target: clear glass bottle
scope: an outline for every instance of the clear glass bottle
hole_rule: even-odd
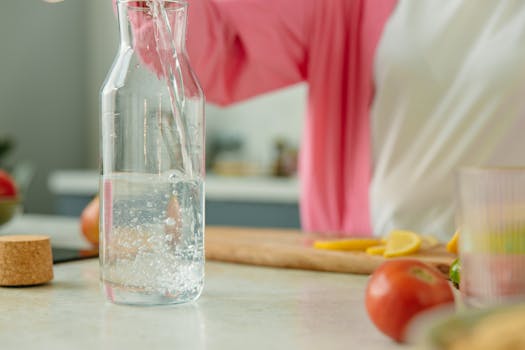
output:
[[[117,0],[120,44],[117,56],[101,90],[101,175],[100,179],[101,225],[100,267],[102,284],[108,300],[116,303],[149,305],[181,303],[197,299],[202,291],[204,276],[204,144],[205,140],[204,101],[202,90],[189,64],[184,44],[187,6],[186,1],[158,0],[137,1]]]

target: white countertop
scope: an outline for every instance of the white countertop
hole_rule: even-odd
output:
[[[185,349],[299,349],[303,350],[346,349],[405,349],[379,333],[368,319],[364,305],[364,293],[367,277],[344,274],[255,267],[212,262],[207,262],[204,293],[196,303],[165,307],[135,307],[114,305],[106,302],[99,288],[98,260],[59,264],[54,267],[55,279],[47,285],[24,288],[0,288],[0,348],[5,349],[127,349]],[[80,239],[78,220],[43,216],[22,216],[0,229],[0,233],[50,234],[54,245],[83,246],[87,244]]]
[[[208,174],[206,177],[206,195],[207,199],[215,200],[238,201],[261,202],[297,203],[299,196],[299,183],[297,178],[279,178],[259,176],[249,177],[227,177]],[[57,195],[84,195],[93,196],[98,190],[98,172],[86,170],[64,170],[53,172],[50,176],[48,183],[51,192]]]

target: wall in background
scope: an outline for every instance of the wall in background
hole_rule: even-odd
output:
[[[0,77],[0,135],[9,134],[17,139],[17,148],[13,158],[16,162],[29,161],[35,165],[36,172],[25,201],[25,211],[33,213],[50,213],[53,209],[52,197],[47,186],[48,175],[55,170],[93,168],[98,168],[99,112],[99,90],[116,54],[118,42],[117,24],[110,0],[68,0],[54,5],[38,0],[25,1],[15,0],[3,0],[0,15]],[[303,84],[259,97],[227,108],[219,108],[211,105],[207,106],[207,129],[210,134],[226,132],[242,136],[244,143],[243,158],[264,166],[269,164],[273,155],[272,143],[278,136],[299,144],[305,103],[306,88]]]
[[[88,150],[88,167],[97,169],[99,160],[99,95],[100,89],[116,55],[118,46],[118,23],[110,0],[90,0],[86,1],[87,13],[87,23],[86,30],[87,40],[86,45],[87,49],[86,66],[87,73],[86,82],[87,119],[88,125],[87,132],[88,138],[86,146]]]
[[[274,143],[278,138],[283,139],[292,145],[299,146],[302,133],[306,102],[307,84],[300,84],[295,86],[272,92],[226,108],[222,108],[211,105],[207,105],[207,135],[225,134],[241,136],[244,142],[242,157],[244,161],[250,162],[263,169],[269,169],[275,155]]]
[[[78,168],[86,165],[87,150],[85,146],[87,138],[85,131],[86,105],[85,93],[86,59],[85,32],[86,22],[85,5],[88,1],[80,0],[69,0],[59,4],[50,4],[38,1],[3,0],[0,15],[0,102],[0,135],[10,135],[16,139],[16,149],[11,161],[18,163],[29,162],[34,166],[35,173],[25,199],[25,211],[47,213],[52,211],[51,196],[47,188],[47,176],[54,168]]]

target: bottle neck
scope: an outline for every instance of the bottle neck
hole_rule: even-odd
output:
[[[120,33],[120,42],[121,46],[144,50],[156,50],[156,39],[159,28],[152,15],[152,11],[148,6],[149,0],[137,1],[117,0],[119,29]],[[185,1],[177,0],[164,0],[161,5],[165,8],[174,46],[177,52],[183,52],[185,48],[185,35],[187,15],[187,6]],[[160,24],[165,23],[161,21]]]

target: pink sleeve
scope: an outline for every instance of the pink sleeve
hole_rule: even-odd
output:
[[[311,1],[301,0],[189,0],[189,10],[187,44],[190,61],[198,76],[208,100],[223,105],[248,98],[252,96],[303,81],[306,74],[307,36],[307,20]]]

